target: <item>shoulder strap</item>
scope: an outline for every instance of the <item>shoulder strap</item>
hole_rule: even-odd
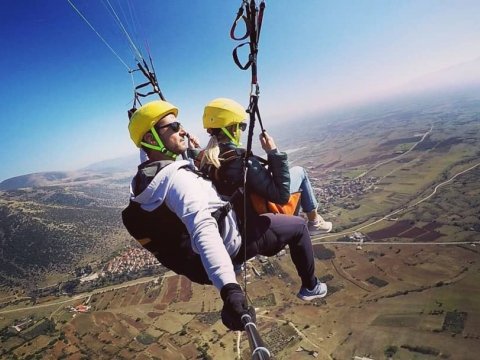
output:
[[[231,149],[219,154],[219,159],[222,165],[238,159],[244,156],[245,150],[238,148],[234,148],[236,149]],[[206,170],[204,175],[211,179],[214,183],[218,183],[221,179],[220,170],[211,164],[205,166]]]
[[[265,159],[259,156],[251,154],[253,155],[251,156],[258,160],[261,164],[265,166],[268,165],[268,160]]]
[[[234,148],[221,153],[220,154],[220,161],[223,162],[229,162],[245,156],[246,152],[246,150],[242,148]]]
[[[244,157],[246,154],[246,149],[240,148],[236,148],[227,151],[221,154],[222,158],[221,162],[227,162],[232,161],[238,158]],[[255,158],[256,159],[261,163],[265,165],[269,164],[267,160],[259,156],[252,154],[250,156]]]

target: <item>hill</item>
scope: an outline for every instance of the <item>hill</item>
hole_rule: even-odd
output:
[[[35,187],[4,191],[0,193],[0,276],[2,284],[12,286],[29,286],[40,285],[47,275],[61,278],[69,277],[75,267],[85,264],[102,262],[111,257],[114,252],[132,243],[122,224],[120,212],[127,203],[130,177],[121,174],[111,175],[89,173],[83,173],[50,173],[26,175],[19,181],[8,182],[17,186],[29,184]],[[39,184],[50,184],[44,187]]]
[[[106,160],[91,164],[84,168],[76,171],[65,171],[43,172],[22,175],[10,178],[0,182],[0,190],[10,190],[24,188],[29,188],[56,185],[74,184],[83,183],[96,180],[105,180],[108,184],[108,179],[122,177],[126,177],[133,173],[139,162],[137,154],[129,156]]]
[[[81,170],[91,171],[99,173],[126,172],[124,171],[131,172],[135,170],[139,163],[139,156],[136,152],[135,154],[128,156],[106,160],[94,163],[89,165]]]
[[[72,176],[72,173],[66,172],[56,171],[58,172],[46,172],[30,174],[23,175],[10,178],[0,182],[0,190],[9,190],[21,188],[36,187],[43,186],[64,181]]]

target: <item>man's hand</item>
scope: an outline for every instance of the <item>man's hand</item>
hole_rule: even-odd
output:
[[[242,331],[244,330],[244,326],[241,320],[241,316],[249,313],[254,323],[256,318],[253,307],[247,308],[246,305],[245,296],[241,288],[238,284],[230,283],[223,286],[220,293],[224,304],[221,314],[223,324],[231,330]]]
[[[267,152],[274,150],[277,148],[273,138],[264,131],[259,136],[260,142],[263,149]]]

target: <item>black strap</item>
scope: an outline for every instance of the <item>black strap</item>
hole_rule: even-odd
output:
[[[244,149],[240,148],[234,148],[236,149],[232,149],[220,154],[222,158],[222,164],[226,162],[227,163],[231,161],[235,160],[239,158],[243,158],[247,152]],[[263,165],[268,165],[268,160],[265,159],[257,155],[251,154],[250,153],[250,157],[254,157],[256,159]],[[218,176],[215,178],[218,179]]]
[[[249,41],[240,44],[234,48],[232,55],[234,61],[240,69],[245,70],[251,67],[251,91],[249,105],[247,111],[250,118],[247,147],[247,154],[251,154],[252,143],[255,120],[258,119],[262,132],[265,132],[261,118],[258,103],[258,99],[260,92],[258,83],[257,62],[258,46],[265,8],[265,0],[261,1],[257,9],[256,0],[243,0],[230,31],[231,38],[235,40],[242,40],[249,37]],[[250,51],[247,62],[244,64],[241,63],[238,56],[238,50],[249,43]],[[241,37],[235,36],[235,30],[241,18],[246,26],[246,33]]]
[[[248,21],[247,16],[243,15],[246,1],[243,1],[237,13],[236,18],[233,23],[230,32],[230,37],[235,40],[239,41],[244,40],[250,35],[250,28],[251,30],[250,24]],[[236,28],[240,19],[242,19],[244,23],[246,28],[245,30],[245,34],[239,37],[235,36]]]
[[[244,46],[245,45],[249,44],[249,42],[245,42],[235,47],[232,53],[233,59],[235,63],[239,68],[243,70],[247,70],[252,64],[253,58],[250,54],[249,59],[243,66],[241,63],[238,56],[238,49]]]
[[[233,207],[231,202],[228,202],[219,208],[211,214],[215,219],[220,226],[220,222],[222,222],[230,211],[231,211]]]
[[[132,108],[128,112],[128,118],[130,119],[133,114],[137,109],[137,105],[142,106],[140,99],[157,93],[161,100],[165,101],[165,98],[159,86],[157,78],[155,72],[153,68],[153,62],[151,61],[152,70],[148,65],[144,59],[142,63],[138,62],[137,64],[138,70],[132,70],[131,72],[135,71],[139,71],[145,76],[148,81],[139,85],[134,88],[134,99]],[[153,90],[146,93],[139,92],[139,90],[146,87],[151,86]]]
[[[234,40],[241,41],[249,37],[249,41],[240,44],[234,48],[232,54],[234,61],[240,69],[245,70],[251,67],[252,77],[252,85],[258,83],[257,74],[257,62],[258,44],[260,39],[260,35],[265,7],[265,1],[262,0],[258,9],[255,0],[250,0],[250,4],[248,1],[244,0],[238,11],[235,19],[230,31],[230,37]],[[250,52],[247,60],[244,65],[240,61],[238,55],[238,51],[242,46],[249,44]],[[236,36],[235,31],[240,19],[242,19],[245,24],[246,30],[244,36]]]
[[[150,70],[147,63],[143,60],[143,64],[139,63],[137,63],[137,65],[139,69],[148,80],[148,82],[144,84],[140,85],[135,88],[137,90],[142,87],[148,84],[152,85],[153,91],[148,94],[150,94],[157,93],[159,96],[161,100],[165,100],[165,98],[159,86],[157,78],[154,69]],[[147,96],[147,94],[141,94],[137,92],[136,93],[140,96]],[[152,65],[153,67],[153,62]]]

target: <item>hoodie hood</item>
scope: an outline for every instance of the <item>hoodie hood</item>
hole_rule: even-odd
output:
[[[185,160],[179,161],[162,161],[140,164],[137,174],[132,181],[130,188],[130,199],[142,205],[142,208],[148,211],[152,211],[159,207],[163,203],[178,169],[184,167],[192,167],[191,161]],[[134,189],[140,189],[140,192],[136,196]]]

